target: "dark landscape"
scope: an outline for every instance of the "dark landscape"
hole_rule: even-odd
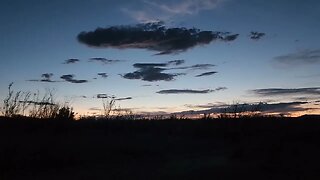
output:
[[[145,120],[123,119],[93,119],[88,118],[76,121],[63,119],[38,119],[23,117],[17,118],[1,117],[0,122],[0,180],[23,179],[46,179],[50,180],[77,179],[244,179],[316,179],[320,178],[319,153],[320,122],[318,116],[304,116],[298,118],[272,117],[213,119],[209,118],[197,120],[181,119]]]

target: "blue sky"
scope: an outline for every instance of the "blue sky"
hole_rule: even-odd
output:
[[[90,108],[102,108],[101,99],[95,98],[99,94],[114,95],[119,98],[132,97],[129,99],[116,102],[123,108],[128,108],[137,113],[144,112],[177,112],[193,110],[211,110],[222,104],[266,102],[270,104],[293,103],[283,105],[283,111],[277,109],[273,112],[288,112],[302,114],[319,112],[320,88],[320,52],[318,31],[320,33],[320,2],[316,0],[272,0],[268,1],[230,0],[186,0],[182,1],[138,0],[134,1],[124,0],[63,0],[48,1],[34,0],[2,0],[0,4],[0,39],[1,68],[0,77],[0,97],[2,101],[6,95],[9,83],[14,81],[14,89],[25,91],[43,91],[47,88],[54,89],[59,102],[68,101],[79,114],[91,113]],[[160,44],[172,41],[155,42],[157,46],[144,46],[137,49],[137,44],[126,44],[119,40],[120,45],[98,46],[94,47],[86,41],[81,42],[77,36],[82,32],[92,32],[98,28],[125,27],[129,30],[138,24],[149,23],[160,24],[159,20],[165,23],[160,25],[167,30],[171,28],[196,28],[200,31],[208,31],[212,34],[218,32],[230,32],[227,36],[239,34],[235,39],[228,40],[220,38],[204,43],[198,42],[194,45],[173,50]],[[162,66],[148,65],[147,69],[153,73],[158,68],[162,68],[161,72],[172,77],[172,79],[160,79],[157,73],[155,79],[125,78],[134,75],[146,73],[146,65],[142,65],[142,69],[137,68],[136,63],[160,63],[167,64]],[[49,80],[58,82],[41,82],[42,75],[52,73]],[[176,65],[168,62],[175,60],[184,60],[182,64]],[[163,48],[170,51],[162,55],[154,55],[162,52]],[[257,38],[253,38],[252,32],[261,33]],[[96,73],[106,73],[109,77],[104,78]],[[191,66],[201,64],[206,68],[195,68]],[[64,63],[71,59],[78,59],[73,63]],[[209,72],[217,72],[197,77],[195,76]],[[87,80],[82,82],[76,80]]]

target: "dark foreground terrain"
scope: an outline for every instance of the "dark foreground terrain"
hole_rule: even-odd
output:
[[[135,120],[66,121],[21,119],[0,119],[0,180],[22,179],[43,180],[74,180],[117,179],[181,179],[185,180],[192,179],[281,179],[300,180],[311,179],[320,179],[320,119],[316,118],[277,118],[196,120],[163,120],[159,121]]]

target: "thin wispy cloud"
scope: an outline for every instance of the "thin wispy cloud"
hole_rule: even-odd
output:
[[[110,64],[121,62],[123,60],[110,59],[99,57],[93,57],[95,58],[91,58],[90,57],[89,62],[96,62],[101,63],[105,65]]]
[[[237,113],[248,112],[258,111],[262,113],[273,113],[290,114],[296,112],[306,111],[311,110],[315,110],[315,108],[311,108],[305,107],[302,106],[309,103],[307,102],[280,102],[278,103],[246,103],[230,105],[225,104],[219,105],[221,104],[195,105],[188,105],[189,107],[198,108],[203,108],[203,110],[199,110],[185,111],[179,113],[182,114],[190,114],[188,113],[197,114],[201,114],[220,113],[233,113],[236,111]]]
[[[139,22],[153,22],[160,19],[163,20],[167,20],[172,19],[176,17],[187,16],[195,15],[201,12],[201,11],[212,10],[216,8],[227,0],[178,0],[172,1],[150,0],[144,0],[140,2],[143,3],[142,4],[140,9],[122,8],[122,12],[128,15],[132,18]]]
[[[47,82],[52,83],[57,82],[59,81],[52,80],[52,77],[55,75],[52,73],[45,73],[41,75],[41,79],[36,79],[28,80],[26,81],[37,82]]]
[[[121,101],[130,100],[134,98],[130,97],[124,97],[122,98],[117,98],[114,100]]]
[[[166,64],[171,65],[176,65],[177,66],[185,63],[185,60],[180,60],[182,59],[178,60],[174,60],[168,61],[168,63]]]
[[[265,97],[271,96],[275,96],[292,95],[320,95],[320,87],[310,87],[308,88],[272,88],[260,89],[250,90],[255,94],[261,96],[267,96]]]
[[[132,26],[113,26],[105,28],[97,28],[96,30],[87,32],[81,32],[77,37],[78,41],[91,47],[98,47],[122,49],[127,49],[131,48],[140,49],[144,49],[153,51],[157,51],[156,55],[175,54],[183,52],[197,46],[209,44],[213,41],[222,41],[226,42],[233,41],[238,37],[238,34],[232,34],[228,32],[202,31],[195,28],[189,29],[181,27],[175,28],[166,28],[162,22],[156,22],[154,23],[149,23],[139,24]],[[95,59],[92,60],[107,61],[104,59]]]
[[[109,95],[105,93],[102,93],[98,94],[92,98],[103,99],[112,99],[118,101],[122,101],[134,99],[131,97],[120,97],[120,98],[113,95]]]
[[[159,94],[206,94],[214,92],[224,90],[228,88],[224,87],[218,87],[220,88],[212,89],[199,90],[189,89],[173,89],[163,90],[156,92]]]
[[[73,78],[76,77],[72,74],[69,74],[65,75],[61,75],[63,76],[59,77],[67,82],[79,84],[82,83],[86,83],[89,81],[87,80],[78,80]]]
[[[194,76],[197,77],[208,76],[213,75],[217,73],[216,71],[211,71],[209,72],[201,73],[201,74]]]
[[[69,59],[65,60],[63,64],[74,64],[80,61],[81,60],[74,58]]]
[[[199,13],[200,11],[207,10],[212,10],[225,1],[226,0],[179,0],[168,2],[160,1],[152,0],[154,1],[148,0],[144,0],[143,2],[151,7],[160,9],[163,12],[167,14],[176,15],[190,15]]]
[[[217,66],[213,64],[196,64],[194,65],[189,66],[175,67],[169,69],[178,70],[207,70],[211,68]]]
[[[45,102],[39,101],[41,102],[35,101],[18,101],[21,103],[28,104],[41,105],[48,106],[52,106],[56,105],[56,104],[49,102]]]
[[[320,49],[306,49],[297,52],[279,56],[275,57],[274,56],[274,61],[281,65],[290,66],[298,66],[312,64],[319,64],[320,62]]]

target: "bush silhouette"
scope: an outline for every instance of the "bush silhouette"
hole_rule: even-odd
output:
[[[64,107],[60,108],[56,117],[57,119],[72,120],[74,119],[74,113],[72,109],[72,108],[67,107]]]

